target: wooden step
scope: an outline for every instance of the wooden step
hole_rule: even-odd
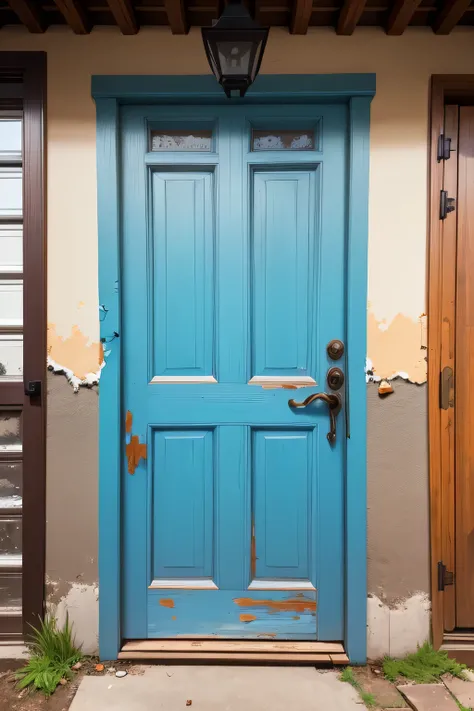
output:
[[[312,664],[326,663],[340,665],[347,664],[349,661],[342,644],[327,642],[280,642],[236,640],[134,640],[126,642],[118,656],[121,660],[150,660],[165,661],[177,663],[190,660],[214,662],[220,661],[231,662],[260,662]]]

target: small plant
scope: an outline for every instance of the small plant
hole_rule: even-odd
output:
[[[449,657],[447,653],[443,651],[436,651],[430,643],[426,642],[423,646],[419,647],[416,653],[410,654],[404,658],[399,660],[388,657],[384,658],[383,669],[386,678],[395,683],[401,677],[419,683],[433,683],[438,681],[444,674],[448,673],[456,677],[463,678],[463,672],[466,666],[457,662]]]
[[[352,667],[348,666],[342,672],[340,676],[340,681],[348,683],[358,692],[361,698],[365,705],[369,708],[376,708],[376,701],[374,695],[363,690],[361,685],[354,675]]]
[[[16,672],[17,685],[20,690],[29,687],[42,691],[47,697],[51,695],[63,679],[70,680],[73,675],[72,668],[83,656],[79,648],[75,645],[71,627],[67,616],[64,628],[58,629],[56,621],[53,617],[47,616],[44,620],[40,620],[39,628],[32,627],[33,631],[32,640],[30,644],[31,656],[26,666]]]

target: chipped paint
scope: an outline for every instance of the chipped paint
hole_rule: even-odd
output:
[[[430,602],[428,594],[419,592],[409,597],[398,601],[389,605],[375,595],[369,595],[367,611],[367,643],[368,659],[373,660],[383,659],[385,656],[402,657],[407,654],[416,652],[417,648],[430,638]]]
[[[92,387],[98,385],[102,369],[105,365],[105,359],[102,363],[99,369],[95,372],[86,373],[84,378],[80,378],[75,375],[72,370],[58,363],[48,356],[47,361],[47,368],[56,375],[65,375],[69,383],[72,385],[74,393],[78,393],[80,387]]]
[[[277,633],[262,633],[257,635],[258,638],[269,638],[273,639],[277,637]]]
[[[67,337],[63,337],[57,333],[55,324],[48,323],[48,335],[47,354],[49,359],[60,365],[65,370],[71,371],[75,377],[82,381],[90,374],[100,371],[104,359],[103,348],[100,342],[91,342],[89,338],[83,334],[77,325],[72,326],[71,334]]]
[[[159,600],[159,604],[163,607],[169,608],[171,609],[175,607],[174,599],[170,598],[162,598]]]
[[[292,619],[295,620],[299,620],[300,618],[300,616],[298,615],[292,616]]]
[[[177,619],[177,618],[174,614],[171,618],[172,621],[176,621]]]
[[[147,445],[140,443],[138,435],[132,435],[130,442],[126,446],[126,454],[128,462],[128,470],[129,474],[133,475],[141,459],[147,460]]]
[[[125,425],[125,432],[127,433],[131,433],[132,427],[132,423],[133,419],[132,414],[129,410],[126,414]]]
[[[377,382],[401,378],[413,383],[420,384],[426,382],[427,376],[426,346],[427,330],[427,317],[423,312],[416,321],[402,314],[397,314],[391,322],[377,321],[373,313],[369,311],[368,316],[368,354],[366,370],[367,383],[371,381]]]
[[[379,385],[378,390],[379,395],[384,396],[391,394],[395,391],[394,390],[390,382],[386,380],[382,380]]]
[[[242,613],[241,615],[240,613],[240,621],[243,623],[248,623],[256,620],[257,619],[255,615]]]
[[[301,594],[293,598],[288,598],[285,600],[280,600],[245,598],[235,598],[234,603],[241,607],[249,608],[256,607],[266,607],[270,613],[279,612],[310,612],[314,614],[316,610],[316,601],[308,598]]]

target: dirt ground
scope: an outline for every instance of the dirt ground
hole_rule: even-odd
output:
[[[139,666],[124,662],[104,663],[104,672],[98,672],[94,669],[98,661],[86,659],[82,664],[81,668],[75,675],[73,680],[64,686],[59,686],[53,695],[47,699],[42,693],[24,691],[20,692],[16,687],[14,675],[21,663],[3,662],[0,668],[0,711],[68,711],[83,675],[105,675],[111,673],[106,670],[112,666],[117,670],[125,670],[131,674],[142,674],[144,669]]]

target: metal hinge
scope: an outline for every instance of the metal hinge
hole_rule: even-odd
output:
[[[446,567],[441,560],[438,563],[438,591],[444,591],[445,587],[448,586],[454,585],[455,579],[454,573],[450,571],[447,571]]]
[[[438,139],[437,158],[438,162],[441,162],[443,160],[447,160],[450,158],[451,146],[451,138],[445,137],[444,134],[441,134]]]
[[[447,217],[447,215],[455,210],[455,198],[450,198],[446,190],[440,190],[440,219],[443,220]]]
[[[454,393],[453,370],[449,365],[443,368],[440,374],[439,401],[440,408],[446,410],[454,406]]]

